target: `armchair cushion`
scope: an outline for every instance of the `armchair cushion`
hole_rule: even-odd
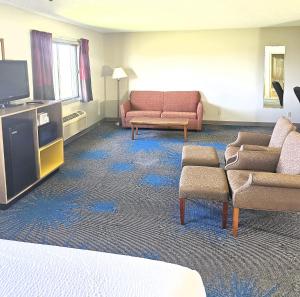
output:
[[[283,144],[285,140],[289,133],[295,130],[295,126],[286,118],[284,117],[280,117],[282,118],[279,118],[273,130],[269,145],[271,147],[282,147]]]
[[[280,157],[276,171],[276,172],[280,173],[289,174],[300,174],[300,133],[296,132],[291,132],[287,137],[284,143],[282,148]]]
[[[245,170],[262,171],[275,172],[278,161],[280,155],[280,151],[249,151],[243,150],[245,151],[238,151],[235,157],[230,159],[230,162],[225,166],[225,170]]]

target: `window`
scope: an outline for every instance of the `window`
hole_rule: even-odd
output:
[[[78,56],[79,46],[75,44],[66,43],[62,42],[53,42],[53,75],[54,81],[55,99],[58,100],[79,99],[80,97],[79,65]]]

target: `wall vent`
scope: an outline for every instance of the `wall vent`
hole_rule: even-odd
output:
[[[63,119],[64,140],[66,140],[80,132],[87,128],[87,116],[85,111],[80,110],[64,116]]]

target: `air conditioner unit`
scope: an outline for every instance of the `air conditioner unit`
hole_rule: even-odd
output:
[[[80,110],[75,112],[74,112],[63,117],[63,128],[64,140],[66,140],[82,131],[87,128],[87,116],[85,111]]]

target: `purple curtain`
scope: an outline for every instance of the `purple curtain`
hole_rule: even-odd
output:
[[[90,70],[89,53],[89,41],[85,39],[80,39],[79,61],[80,77],[81,85],[82,101],[84,102],[88,102],[93,100],[93,97],[91,83],[91,74]]]
[[[53,79],[53,66],[52,43],[52,34],[44,32],[33,30],[31,32],[31,41],[32,61],[33,83],[34,100],[55,100],[54,88]]]

